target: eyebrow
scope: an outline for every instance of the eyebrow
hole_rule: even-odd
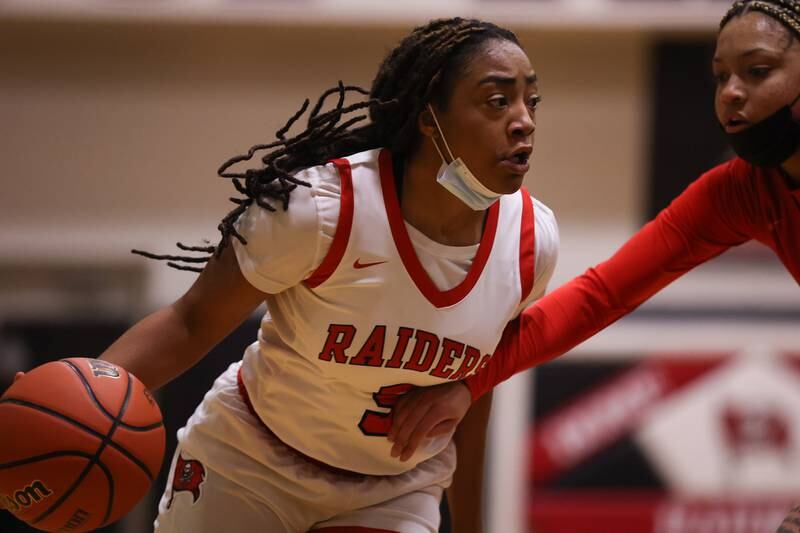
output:
[[[500,85],[511,85],[516,83],[516,78],[511,76],[493,75],[489,75],[479,81],[478,85],[480,85],[492,83]],[[526,84],[533,84],[538,81],[538,77],[536,74],[532,74],[525,77]]]
[[[773,55],[776,53],[775,50],[771,50],[766,48],[760,47],[755,47],[757,48],[750,49],[740,54],[739,53],[739,57],[744,58],[760,52],[769,54]],[[713,61],[714,63],[718,63],[723,60],[717,56],[714,56]]]

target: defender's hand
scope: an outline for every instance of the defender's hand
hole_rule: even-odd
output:
[[[392,457],[399,457],[401,461],[406,461],[411,457],[423,439],[452,432],[468,411],[472,400],[470,392],[464,383],[459,381],[435,386],[415,389],[405,394],[393,408],[393,421],[388,437],[393,444],[391,452]]]

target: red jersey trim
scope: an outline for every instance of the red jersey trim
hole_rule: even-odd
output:
[[[310,288],[315,288],[328,279],[334,272],[338,266],[346,250],[352,228],[354,204],[351,167],[347,159],[335,159],[331,161],[336,167],[340,177],[340,211],[334,237],[330,247],[324,259],[311,275],[303,281]]]
[[[495,238],[499,217],[500,201],[495,202],[488,210],[484,231],[478,250],[468,273],[463,281],[454,288],[444,291],[438,289],[425,271],[416,254],[406,229],[396,192],[392,166],[391,153],[387,150],[381,150],[379,157],[381,184],[385,206],[393,238],[399,254],[406,270],[421,293],[438,309],[456,304],[464,298],[476,284],[488,260]]]
[[[471,403],[476,402],[482,395],[480,389],[481,384],[475,382],[470,375],[461,382],[468,388],[471,398]]]
[[[535,275],[535,222],[532,198],[526,188],[521,187],[522,204],[521,227],[520,243],[519,247],[520,255],[519,264],[520,268],[521,292],[520,304],[530,295],[534,285]]]

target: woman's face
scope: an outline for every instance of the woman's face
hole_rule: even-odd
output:
[[[532,150],[535,125],[535,109],[539,99],[535,73],[527,56],[520,47],[509,41],[493,39],[483,43],[480,51],[473,56],[452,89],[446,110],[433,106],[444,136],[454,156],[462,159],[476,177],[487,187],[495,192],[507,194],[514,192],[521,186],[523,178],[529,167],[528,160]]]
[[[715,110],[718,119],[728,133],[738,132],[768,117],[781,108],[790,103],[800,94],[800,44],[784,26],[768,16],[757,12],[749,12],[730,21],[719,34],[712,66],[716,81]],[[794,116],[800,119],[800,103],[793,107]]]

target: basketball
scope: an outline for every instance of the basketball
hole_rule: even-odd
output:
[[[130,511],[146,493],[159,472],[165,451],[165,431],[158,405],[142,383],[127,371],[106,361],[86,358],[70,358],[41,365],[21,377],[0,398],[0,506],[35,528],[46,531],[75,533],[93,530],[117,520]]]

